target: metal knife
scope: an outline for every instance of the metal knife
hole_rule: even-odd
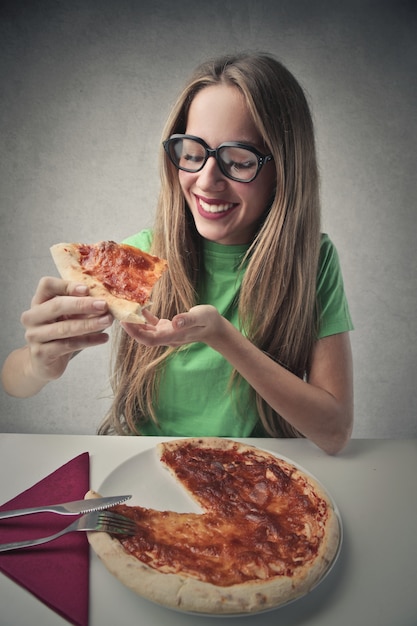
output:
[[[49,505],[15,510],[8,510],[0,511],[0,519],[4,519],[42,512],[50,512],[65,515],[75,515],[89,512],[102,510],[119,504],[131,498],[131,495],[96,498],[86,500],[82,500],[53,505]]]

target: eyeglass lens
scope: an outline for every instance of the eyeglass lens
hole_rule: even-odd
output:
[[[258,168],[258,160],[255,154],[251,150],[239,147],[222,146],[217,150],[217,161],[222,172],[227,176],[236,180],[247,181],[253,179],[257,172]],[[170,155],[176,166],[188,172],[197,172],[203,167],[208,157],[205,147],[196,140],[188,138],[179,138],[171,141],[170,146]]]

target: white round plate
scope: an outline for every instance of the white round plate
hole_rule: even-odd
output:
[[[130,493],[132,497],[127,504],[133,506],[138,506],[155,509],[160,511],[169,510],[181,513],[201,513],[202,509],[181,487],[159,461],[155,449],[151,448],[136,455],[119,465],[107,476],[97,490],[102,496],[120,493]],[[265,450],[271,454],[295,466],[301,471],[314,479],[328,496],[334,508],[339,524],[339,545],[334,557],[320,579],[308,593],[317,587],[328,575],[333,568],[340,554],[343,538],[343,528],[340,513],[335,502],[327,490],[317,478],[306,469],[285,456],[277,455],[273,452]],[[265,610],[250,613],[217,615],[215,617],[241,617],[254,615]],[[294,600],[266,610],[276,610],[305,596],[300,596]],[[201,616],[205,613],[195,613]]]

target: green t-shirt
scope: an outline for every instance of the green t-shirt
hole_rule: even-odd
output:
[[[198,436],[250,437],[260,419],[254,402],[250,400],[249,385],[244,381],[230,389],[229,383],[232,367],[218,352],[203,343],[194,343],[183,347],[166,361],[155,409],[159,425],[149,421],[140,427],[141,434],[155,436],[173,436],[177,437]],[[220,313],[234,325],[239,328],[236,301],[241,282],[243,272],[237,270],[247,249],[246,245],[227,246],[204,240],[204,281],[200,288],[199,302],[214,305]],[[327,235],[322,235],[317,291],[321,312],[319,338],[353,329],[344,290],[337,251]],[[146,230],[123,241],[147,251],[151,247],[152,231]]]

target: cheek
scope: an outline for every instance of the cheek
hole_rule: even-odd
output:
[[[252,189],[250,194],[247,198],[247,202],[248,206],[252,207],[252,210],[258,217],[263,214],[270,205],[274,195],[274,187],[269,185],[259,185],[256,189]]]
[[[193,182],[193,175],[189,173],[179,170],[178,173],[178,178],[180,186],[184,194],[185,195],[189,195],[189,191]]]
[[[275,196],[276,190],[276,179],[274,175],[270,175],[267,177],[265,179],[261,184],[258,190],[258,199],[261,200],[261,204],[263,205],[264,209],[269,207]]]

